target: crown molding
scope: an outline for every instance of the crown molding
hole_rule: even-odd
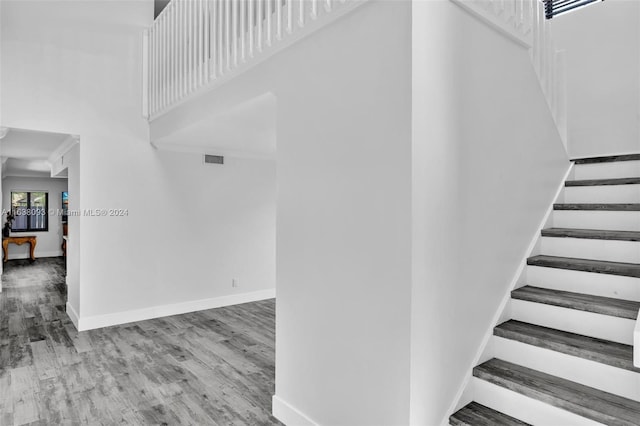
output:
[[[56,177],[65,167],[63,157],[70,151],[78,144],[79,144],[80,138],[78,135],[69,135],[49,156],[47,161],[51,169],[51,176]]]

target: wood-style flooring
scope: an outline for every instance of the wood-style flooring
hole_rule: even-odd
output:
[[[38,259],[34,264],[24,261],[10,261],[4,268],[3,291],[0,295],[0,425],[115,424],[270,425],[279,423],[271,415],[271,397],[274,393],[274,365],[275,301],[271,300],[145,321],[78,333],[65,313],[64,264],[63,259]]]

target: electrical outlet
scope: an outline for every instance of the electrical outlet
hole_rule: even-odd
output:
[[[232,287],[234,287],[234,288],[239,286],[239,280],[236,278],[232,278]]]

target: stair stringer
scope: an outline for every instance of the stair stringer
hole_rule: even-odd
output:
[[[444,426],[449,424],[449,416],[475,399],[475,388],[473,378],[473,368],[478,365],[494,357],[494,350],[492,338],[495,326],[511,318],[510,300],[512,291],[524,285],[526,278],[527,259],[533,255],[539,254],[540,249],[541,231],[550,225],[552,220],[553,206],[558,200],[562,199],[565,181],[572,175],[574,164],[572,161],[558,184],[555,193],[549,206],[531,238],[529,243],[500,303],[476,353],[467,370],[466,378],[460,387],[444,419],[439,423]]]

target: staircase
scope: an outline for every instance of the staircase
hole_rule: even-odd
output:
[[[527,259],[525,285],[511,292],[509,320],[494,327],[488,360],[474,368],[469,394],[475,400],[452,415],[449,420],[451,425],[593,425],[640,425],[640,370],[633,365],[633,334],[640,306],[640,154],[591,158],[575,160],[571,178],[566,183],[552,214],[553,227],[542,230],[539,247],[540,254]]]

